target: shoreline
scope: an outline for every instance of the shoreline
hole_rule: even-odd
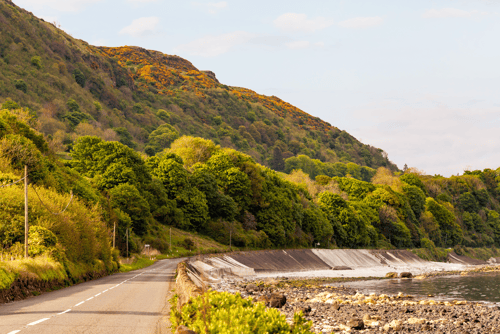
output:
[[[286,298],[286,303],[279,308],[289,320],[293,319],[293,313],[301,311],[313,324],[312,330],[317,333],[381,333],[394,332],[403,333],[422,332],[457,333],[461,332],[474,333],[500,333],[500,305],[488,302],[457,300],[443,300],[435,297],[398,294],[362,294],[356,289],[343,284],[348,282],[390,279],[383,277],[344,277],[295,276],[288,273],[276,273],[272,277],[260,275],[250,279],[227,278],[211,285],[214,290],[240,293],[244,297],[252,297],[255,302],[263,302],[270,308],[272,297],[278,295]],[[425,272],[412,278],[422,280],[450,276],[468,276],[500,273],[500,265],[481,265],[479,266],[467,266],[461,270]]]

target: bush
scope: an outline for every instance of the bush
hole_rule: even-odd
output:
[[[76,68],[73,72],[73,76],[76,82],[82,87],[86,86],[85,85],[86,80],[85,76],[81,70],[77,69]]]
[[[15,84],[16,89],[23,91],[25,94],[27,91],[27,84],[21,79],[14,81],[14,86]]]
[[[253,303],[252,298],[243,299],[239,293],[235,295],[227,292],[222,292],[210,291],[199,297],[192,299],[190,303],[184,305],[180,312],[176,311],[176,307],[172,307],[171,317],[171,321],[174,328],[180,325],[184,325],[198,333],[298,333],[302,333],[306,334],[313,333],[311,330],[312,323],[305,320],[302,313],[295,313],[292,326],[286,320],[286,316],[273,308],[267,309],[263,303]]]
[[[20,107],[14,100],[13,102],[10,98],[6,98],[8,99],[2,104],[1,109],[5,109],[10,110],[19,109]]]
[[[193,250],[195,247],[194,241],[191,239],[187,237],[183,240],[183,241],[181,245],[187,250]]]
[[[66,105],[69,111],[74,112],[78,112],[80,111],[80,107],[79,105],[74,99],[70,98],[67,102]]]
[[[40,69],[42,68],[42,64],[41,59],[39,56],[33,56],[31,59],[31,64],[36,67],[38,68],[36,69]]]

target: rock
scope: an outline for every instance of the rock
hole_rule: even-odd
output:
[[[411,278],[414,276],[410,273],[412,272],[401,272],[399,276],[399,278]]]
[[[364,329],[364,324],[363,320],[362,320],[358,318],[352,318],[347,321],[346,326],[347,326],[353,329],[359,329],[357,330]]]
[[[390,329],[391,327],[394,331],[398,331],[401,330],[402,324],[403,323],[399,320],[393,320],[390,324],[389,322]]]
[[[337,311],[339,310],[341,306],[338,302],[334,302],[331,307],[333,310]]]
[[[280,308],[286,304],[286,296],[282,294],[278,293],[273,293],[269,299],[269,306],[273,308]]]
[[[397,278],[397,276],[398,276],[396,272],[389,272],[384,276],[387,278]]]
[[[371,316],[369,314],[365,314],[363,317],[363,321],[366,321],[371,320]]]
[[[183,325],[179,326],[178,326],[175,332],[175,334],[196,334],[196,332],[191,330],[185,326]]]
[[[251,283],[246,286],[246,291],[249,293],[257,292],[259,290],[257,286],[255,284]]]
[[[353,270],[353,269],[347,266],[336,266],[332,267],[332,270]]]
[[[411,324],[424,324],[426,323],[426,319],[423,319],[411,317],[411,318],[408,319],[408,323]]]
[[[294,313],[298,313],[301,312],[305,315],[310,313],[311,311],[311,306],[307,305],[305,306],[300,306],[296,307],[294,311],[296,312]]]

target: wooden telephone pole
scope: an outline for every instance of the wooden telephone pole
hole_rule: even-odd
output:
[[[26,164],[25,167],[25,178],[24,182],[25,198],[25,258],[29,257],[28,251],[29,247],[28,238],[29,231],[28,214],[28,168]]]

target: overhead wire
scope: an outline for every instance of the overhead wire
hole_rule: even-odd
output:
[[[13,182],[9,184],[3,185],[0,186],[0,188],[2,188],[6,187],[11,186],[25,179],[26,177],[26,176],[21,179]]]
[[[69,206],[72,201],[73,197],[73,193],[72,191],[70,192],[71,196],[69,201],[65,208],[61,211],[57,213],[53,213],[49,207],[44,203],[36,190],[36,188],[32,186],[32,188],[35,192],[35,193],[42,204],[52,215],[57,215],[61,214],[66,211],[66,210]]]

